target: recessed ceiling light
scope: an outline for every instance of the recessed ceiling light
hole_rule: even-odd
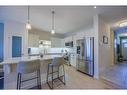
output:
[[[95,9],[98,7],[94,6]]]

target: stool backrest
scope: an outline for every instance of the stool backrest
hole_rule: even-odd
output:
[[[64,58],[62,57],[54,57],[52,61],[52,65],[57,65],[58,66],[64,64]]]
[[[20,73],[27,74],[28,73],[32,73],[40,69],[40,60],[34,60],[30,61],[20,61],[17,65],[17,72]]]

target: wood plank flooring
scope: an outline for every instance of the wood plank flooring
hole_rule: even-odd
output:
[[[123,89],[123,88],[119,86],[114,84],[111,82],[109,82],[105,80],[97,80],[82,73],[77,71],[76,69],[71,66],[65,66],[66,78],[66,85],[63,85],[60,81],[56,80],[54,83],[55,85],[54,89],[66,89],[64,90],[73,89]],[[42,84],[42,89],[49,89],[48,85],[45,83],[46,84]]]

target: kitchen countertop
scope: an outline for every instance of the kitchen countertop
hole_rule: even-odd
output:
[[[54,58],[55,57],[63,57],[60,55],[45,55],[41,58],[40,56],[30,56],[22,57],[10,58],[6,59],[2,62],[0,62],[0,65],[4,65],[15,64],[19,63],[21,61],[30,61],[38,59],[43,61],[44,60],[49,60]]]

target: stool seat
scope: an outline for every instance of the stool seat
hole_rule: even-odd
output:
[[[20,61],[17,65],[17,70],[18,74],[17,79],[17,89],[21,89],[21,84],[24,82],[31,81],[29,80],[37,79],[37,82],[38,88],[41,88],[41,83],[40,70],[40,60],[33,60],[31,61]],[[22,76],[28,74],[33,73],[36,72],[36,77],[33,77],[29,79],[25,79],[25,81],[22,77]]]

